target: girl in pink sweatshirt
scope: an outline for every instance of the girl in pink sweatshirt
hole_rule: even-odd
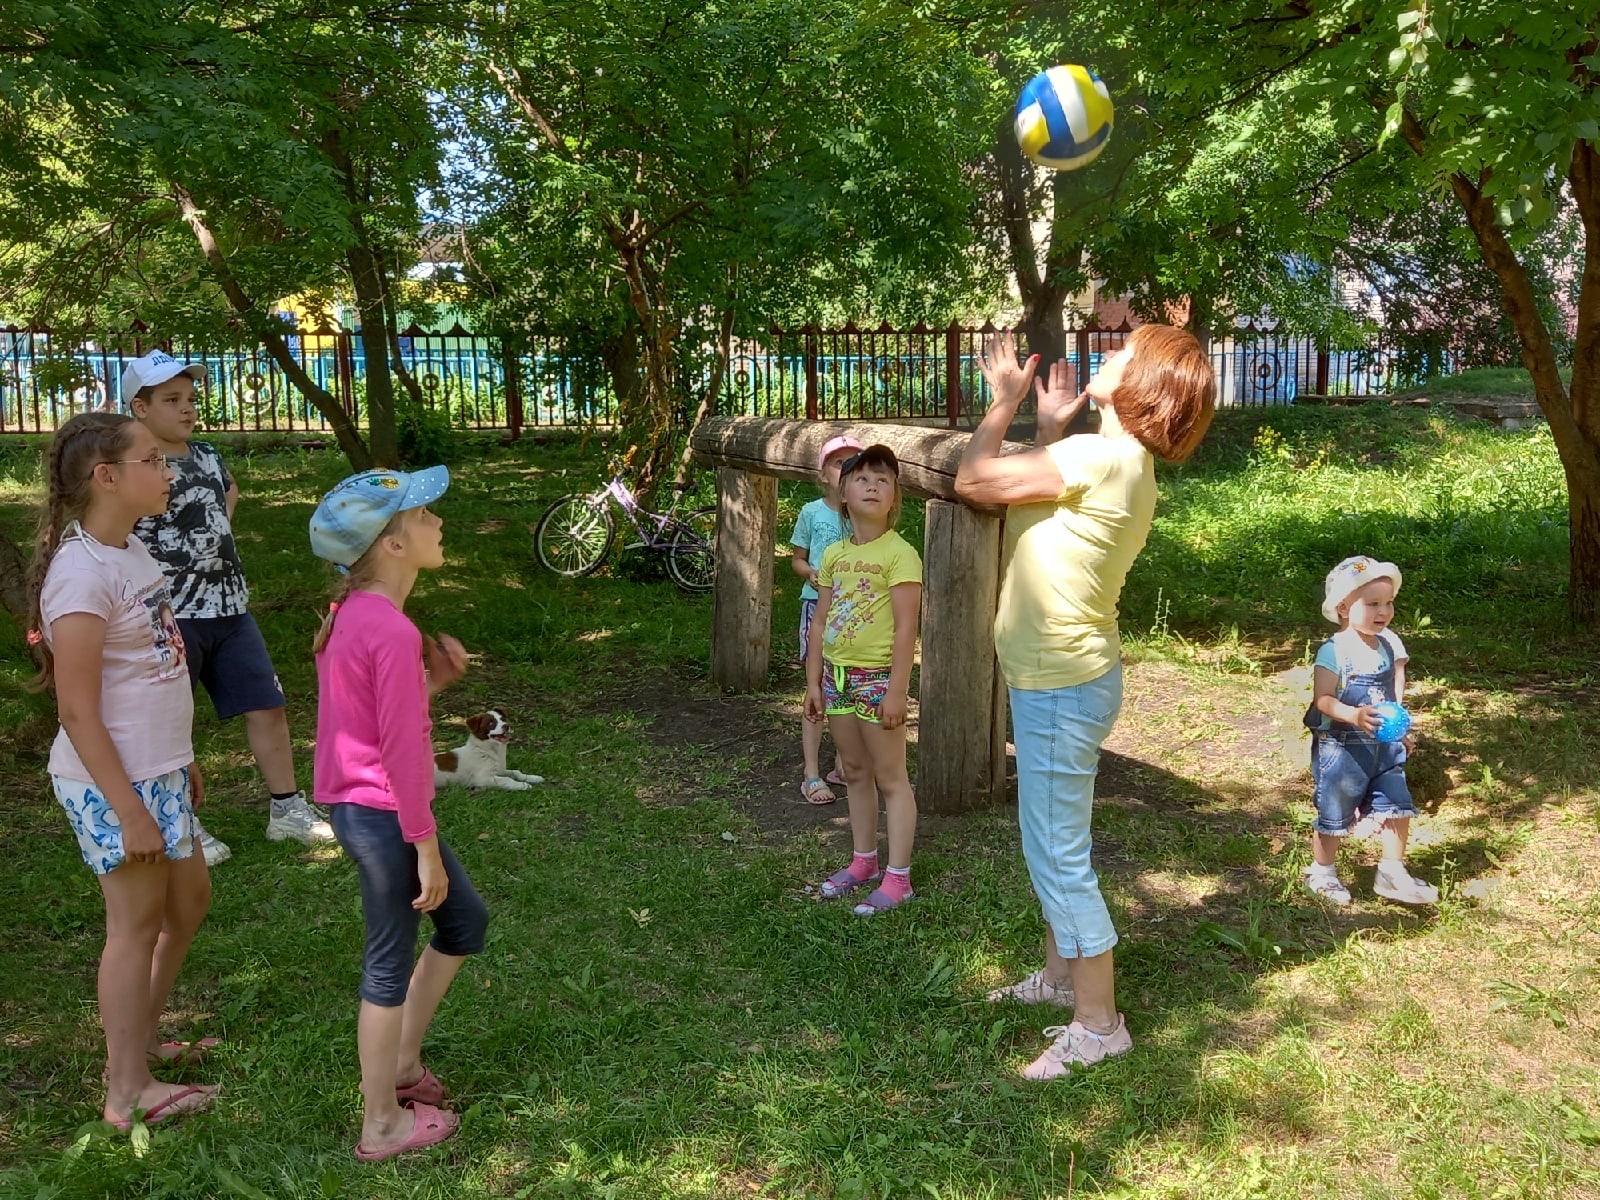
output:
[[[310,522],[312,550],[345,573],[344,586],[313,642],[320,690],[315,765],[315,799],[331,808],[331,823],[339,842],[358,868],[366,933],[358,1033],[365,1110],[356,1158],[375,1162],[441,1142],[455,1132],[460,1118],[442,1107],[444,1088],[421,1060],[422,1043],[435,1011],[466,956],[483,949],[488,911],[459,862],[438,834],[431,809],[434,792],[429,701],[432,694],[462,676],[466,653],[453,637],[426,638],[402,611],[420,570],[442,566],[442,521],[425,507],[444,493],[450,478],[442,465],[417,472],[369,471],[348,478],[324,496]],[[430,914],[435,931],[430,944],[412,964],[422,913]]]

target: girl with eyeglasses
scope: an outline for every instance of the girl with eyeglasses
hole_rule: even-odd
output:
[[[54,791],[77,837],[82,857],[99,881],[105,904],[106,936],[98,976],[100,1014],[107,1046],[105,1120],[125,1130],[137,1119],[150,1124],[210,1107],[216,1087],[164,1083],[152,1076],[151,1065],[195,1062],[210,1043],[161,1043],[157,1030],[167,996],[210,903],[209,875],[197,842],[195,810],[203,791],[191,744],[192,702],[184,651],[161,568],[131,531],[140,518],[165,511],[171,477],[153,435],[129,417],[87,412],[60,427],[49,450],[47,495],[28,578],[33,642],[42,667],[35,686],[54,688],[60,723],[48,764]]]

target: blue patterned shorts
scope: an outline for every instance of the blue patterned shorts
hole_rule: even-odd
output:
[[[83,860],[98,875],[107,874],[121,866],[125,859],[120,818],[95,784],[52,775],[54,791],[75,830]],[[200,827],[191,804],[188,769],[184,767],[146,781],[134,782],[133,787],[162,832],[166,856],[170,860],[180,860],[191,856]]]

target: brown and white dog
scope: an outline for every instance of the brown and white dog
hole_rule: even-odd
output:
[[[435,786],[456,785],[477,788],[498,788],[506,790],[529,790],[533,785],[543,783],[543,777],[523,773],[507,767],[506,762],[510,726],[500,709],[491,709],[467,719],[469,737],[466,744],[454,750],[435,754]]]

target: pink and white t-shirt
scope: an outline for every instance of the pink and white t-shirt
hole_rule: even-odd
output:
[[[428,693],[420,631],[388,598],[373,592],[354,591],[342,603],[327,643],[316,657],[319,691],[317,738],[314,762],[315,801],[327,805],[345,802],[396,812],[405,841],[423,841],[437,831],[431,807],[435,792]]]
[[[138,539],[131,535],[123,547],[106,546],[83,534],[64,539],[51,561],[40,598],[42,634],[53,650],[53,622],[71,614],[88,613],[106,621],[100,694],[101,716],[131,781],[141,783],[193,762],[192,735],[193,699],[182,638],[171,606],[167,582],[161,568]],[[94,782],[63,727],[54,741],[49,762],[50,774],[77,781]]]

